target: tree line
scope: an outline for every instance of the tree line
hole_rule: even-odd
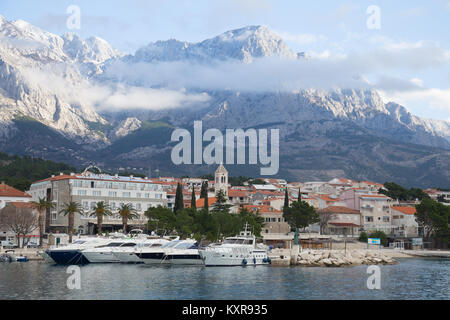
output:
[[[23,191],[29,190],[30,186],[32,182],[47,178],[53,175],[59,174],[61,172],[66,173],[75,172],[76,169],[64,163],[59,163],[48,160],[26,156],[21,157],[19,156],[11,156],[5,153],[0,152],[0,180],[17,189]]]

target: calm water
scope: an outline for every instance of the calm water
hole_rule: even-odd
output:
[[[0,299],[229,299],[233,300],[246,299],[421,299],[450,299],[449,284],[450,260],[414,259],[399,259],[400,263],[396,265],[381,266],[381,290],[368,290],[366,284],[368,276],[366,272],[368,266],[360,266],[345,268],[315,268],[293,267],[289,268],[265,266],[220,268],[155,266],[111,264],[107,265],[88,265],[81,267],[81,290],[69,290],[66,285],[67,278],[66,267],[50,265],[42,262],[14,263],[0,263]]]

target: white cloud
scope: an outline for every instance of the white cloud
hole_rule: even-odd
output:
[[[444,89],[431,88],[427,89],[407,91],[399,91],[388,93],[384,91],[384,96],[386,100],[393,101],[406,106],[410,106],[414,108],[428,108],[427,113],[432,115],[433,112],[438,113],[450,113],[450,89]]]
[[[54,94],[67,103],[85,108],[94,108],[100,110],[136,109],[155,110],[202,105],[211,98],[205,93],[188,93],[183,89],[172,90],[170,89],[159,89],[139,87],[125,84],[118,84],[113,85],[93,83],[84,79],[80,80],[75,74],[76,81],[72,81],[72,76],[65,78],[60,76],[61,66],[53,63],[48,69],[38,70],[32,69],[24,70],[23,74],[30,85],[37,86]]]
[[[326,36],[307,33],[294,34],[287,32],[277,32],[283,40],[287,41],[288,42],[292,42],[299,45],[304,45],[313,44],[318,42],[327,40]]]

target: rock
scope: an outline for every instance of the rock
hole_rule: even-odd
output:
[[[329,266],[333,264],[332,260],[328,258],[324,259],[321,261],[327,266]]]

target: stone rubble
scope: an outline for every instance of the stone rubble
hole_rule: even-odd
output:
[[[347,250],[346,252],[343,250],[313,250],[307,249],[300,253],[297,258],[297,264],[303,266],[318,266],[337,267],[358,265],[389,264],[393,264],[397,263],[395,260],[387,256],[380,251],[360,250]]]

